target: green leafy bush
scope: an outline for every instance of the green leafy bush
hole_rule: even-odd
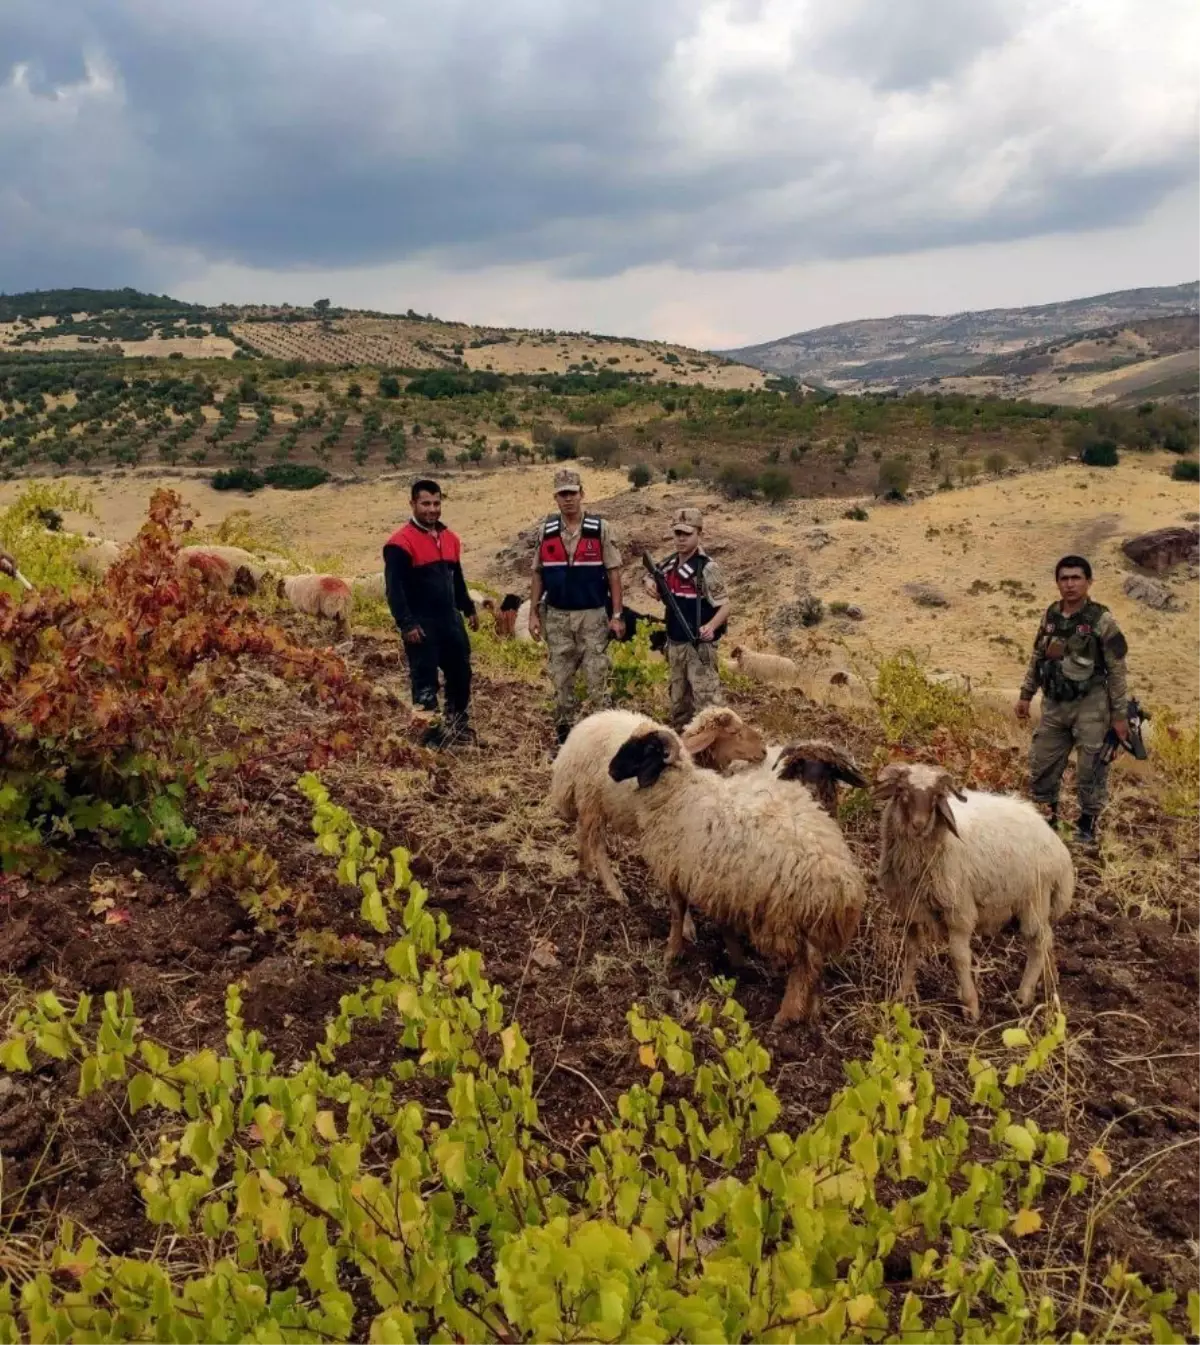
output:
[[[265,483],[262,475],[256,469],[246,466],[237,466],[232,468],[220,470],[214,473],[210,480],[212,488],[219,491],[239,490],[246,492],[252,492],[262,489]]]
[[[636,464],[629,470],[627,478],[635,490],[641,489],[649,485],[652,479],[652,470],[645,464]]]
[[[794,494],[794,488],[790,475],[784,470],[775,467],[763,470],[758,476],[757,487],[769,503],[776,504],[784,502]]]
[[[325,483],[330,479],[330,473],[324,468],[310,464],[300,464],[285,462],[270,465],[263,469],[262,476],[265,483],[273,488],[287,490],[308,490]]]
[[[1112,467],[1119,464],[1119,453],[1116,443],[1107,438],[1093,439],[1085,445],[1080,456],[1083,463],[1090,466],[1103,467]]]
[[[903,456],[892,456],[885,458],[880,462],[877,481],[877,493],[887,499],[904,499],[911,485],[911,465]]]
[[[916,655],[910,650],[902,650],[880,662],[874,686],[874,697],[886,740],[890,743],[915,745],[927,743],[940,727],[953,732],[966,732],[971,726],[975,717],[968,693],[927,679]]]
[[[869,517],[868,511],[860,506],[854,506],[844,511],[842,516],[848,520],[861,521],[867,521]]]
[[[1193,459],[1184,459],[1173,464],[1171,474],[1173,480],[1189,482],[1195,482],[1200,480],[1200,461]]]
[[[719,487],[724,495],[730,499],[752,498],[757,485],[757,478],[751,467],[738,463],[729,463],[722,468],[718,480]]]

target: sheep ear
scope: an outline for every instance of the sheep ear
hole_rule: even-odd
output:
[[[937,812],[951,832],[958,838],[959,833],[950,802],[947,796],[943,795],[938,798],[936,805]]]
[[[709,724],[700,729],[690,731],[685,729],[681,736],[681,743],[688,752],[695,755],[711,747],[719,735],[720,727]]]

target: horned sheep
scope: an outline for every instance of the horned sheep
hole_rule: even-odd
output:
[[[789,968],[786,989],[775,1018],[775,1026],[812,1018],[819,1000],[819,980],[825,960],[844,951],[856,931],[865,899],[865,882],[836,824],[805,791],[758,773],[729,778],[698,768],[676,734],[657,726],[641,726],[619,747],[608,768],[613,781],[637,780],[633,803],[642,856],[671,899],[672,915],[666,958],[672,961],[681,951],[689,902],[728,931],[744,934],[768,963]]]
[[[971,968],[971,934],[991,935],[1016,916],[1028,948],[1024,973],[1017,994],[1018,1005],[1029,1006],[1052,953],[1052,924],[1070,908],[1076,878],[1068,849],[1031,803],[1014,796],[958,789],[949,773],[940,767],[917,763],[893,763],[881,769],[875,783],[875,798],[883,804],[878,882],[885,899],[905,922],[905,948],[900,994],[911,996],[923,947],[944,927],[966,1017],[977,1022],[981,1010]]]

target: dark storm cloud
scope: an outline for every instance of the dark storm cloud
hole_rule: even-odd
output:
[[[1124,12],[1122,0],[1080,11],[1019,1],[851,0],[838,8],[779,3],[618,0],[453,0],[436,8],[385,0],[53,0],[8,0],[0,14],[0,287],[122,281],[156,286],[222,261],[269,269],[362,267],[424,255],[463,268],[539,259],[570,275],[605,275],[664,259],[701,269],[775,265],[817,257],[851,257],[1117,223],[1135,217],[1194,173],[1194,101],[1169,66],[1134,77],[1121,64],[1119,22],[1105,46],[1103,15]]]

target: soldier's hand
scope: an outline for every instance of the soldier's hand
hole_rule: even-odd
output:
[[[1026,699],[1019,699],[1015,707],[1016,716],[1020,719],[1024,720],[1029,718],[1030,714],[1030,701]]]
[[[542,623],[539,615],[536,609],[531,609],[529,620],[529,633],[532,640],[536,642],[541,640],[542,636]]]
[[[1113,719],[1112,723],[1112,727],[1118,738],[1123,742],[1128,742],[1129,738],[1129,729],[1128,722],[1124,719]]]
[[[699,640],[703,642],[710,642],[714,639],[715,633],[714,629],[711,624],[704,624],[698,632]]]
[[[467,624],[471,630],[477,632],[479,629],[479,618],[477,612],[473,612],[467,619]]]
[[[620,617],[615,617],[609,621],[609,629],[613,636],[618,640],[623,639],[625,629],[624,622]]]
[[[412,627],[403,633],[403,639],[406,644],[420,644],[423,640],[423,631],[419,625]]]

